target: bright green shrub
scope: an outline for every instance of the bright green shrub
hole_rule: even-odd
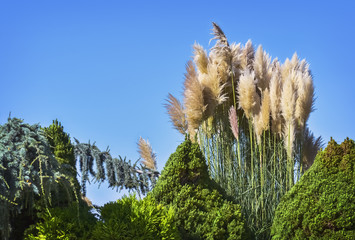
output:
[[[174,207],[177,217],[177,224],[183,239],[246,239],[246,233],[239,205],[227,200],[224,192],[214,181],[209,178],[206,163],[198,145],[186,139],[169,158],[155,187],[148,195],[152,195],[158,202],[164,205],[170,205]]]
[[[97,220],[94,214],[90,213],[90,208],[84,204],[81,204],[78,212],[77,203],[65,208],[53,208],[49,209],[50,214],[45,211],[40,212],[39,216],[41,220],[35,224],[30,226],[25,232],[25,240],[41,240],[43,239],[48,240],[56,239],[71,240],[85,240],[91,238],[91,233],[95,225]]]
[[[124,197],[116,202],[111,202],[104,205],[100,210],[101,216],[101,220],[96,226],[93,232],[93,239],[98,240],[102,239],[103,240],[129,240],[133,239],[138,240],[151,240],[164,239],[169,240],[180,239],[179,233],[175,225],[175,217],[173,209],[168,207],[165,207],[159,204],[157,205],[155,201],[152,197],[148,196],[142,200],[137,200],[134,194],[129,197]]]
[[[283,198],[277,209],[271,231],[274,239],[322,239],[326,240],[337,239],[355,239],[355,144],[353,140],[347,139],[339,146],[332,138],[326,149],[318,154],[313,165],[303,176],[300,180]]]
[[[64,132],[64,128],[58,120],[54,120],[52,124],[48,127],[43,128],[43,130],[47,139],[51,149],[61,168],[61,172],[65,174],[70,181],[72,186],[78,191],[80,190],[80,185],[76,177],[77,173],[76,168],[76,161],[74,151],[74,147],[70,140],[69,134]],[[61,186],[60,188],[56,189],[58,193],[54,199],[52,199],[52,206],[67,206],[76,197],[73,193],[68,192],[66,187]]]

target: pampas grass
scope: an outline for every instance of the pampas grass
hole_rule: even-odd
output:
[[[241,61],[241,65],[243,69],[247,69],[251,70],[253,69],[254,55],[255,52],[251,40],[248,40],[243,49],[242,54]]]
[[[260,98],[257,93],[256,90],[256,85],[254,84],[255,74],[256,73],[249,71],[251,70],[245,70],[240,77],[238,89],[237,91],[238,91],[239,108],[243,109],[245,116],[249,119],[252,115],[254,113],[258,111],[260,106]]]
[[[269,69],[271,63],[271,59],[266,52],[264,52],[262,47],[260,44],[255,54],[255,60],[253,65],[254,65],[255,76],[257,80],[257,84],[258,86],[262,91],[269,87],[270,82],[270,78],[271,78]]]
[[[234,136],[238,141],[239,139],[239,137],[238,122],[236,110],[234,107],[235,106],[231,106],[229,110],[229,120],[232,132]]]
[[[138,151],[143,161],[141,161],[146,167],[152,170],[156,170],[156,155],[153,151],[150,145],[148,140],[144,140],[144,139],[140,137],[138,144]]]
[[[187,132],[188,127],[184,108],[183,107],[179,100],[169,93],[167,101],[166,105],[165,103],[164,105],[166,109],[171,121],[173,124],[174,128],[180,132],[182,134],[186,134]]]
[[[175,128],[180,129],[182,120],[185,114],[190,136],[193,140],[197,140],[206,158],[210,176],[226,190],[227,194],[234,197],[241,207],[247,222],[258,239],[267,239],[275,210],[281,198],[293,185],[310,165],[315,151],[321,146],[321,141],[312,137],[306,128],[307,121],[314,105],[314,89],[312,77],[309,70],[309,66],[305,60],[300,61],[296,53],[282,64],[277,59],[273,59],[259,46],[256,53],[250,39],[244,46],[235,43],[229,44],[225,34],[217,24],[213,23],[213,32],[215,44],[210,50],[209,54],[198,44],[194,44],[194,51],[193,62],[187,63],[184,87],[184,106],[179,105],[176,99],[169,96],[167,109]]]
[[[202,121],[205,108],[203,94],[203,87],[198,80],[194,66],[190,60],[186,66],[185,80],[184,85],[185,86],[184,93],[184,100],[185,112],[188,124],[188,130],[193,138],[195,131],[199,126]]]
[[[208,60],[207,52],[204,50],[202,46],[196,43],[193,45],[194,53],[193,51],[194,56],[193,58],[199,72],[199,73],[203,74],[207,74],[207,70]]]

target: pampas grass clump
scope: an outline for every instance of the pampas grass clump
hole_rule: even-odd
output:
[[[217,24],[213,23],[213,32],[215,44],[208,53],[200,44],[194,44],[192,60],[188,62],[186,69],[183,98],[183,106],[170,94],[166,106],[174,127],[182,133],[189,133],[191,140],[198,142],[207,160],[210,176],[224,188],[241,206],[248,223],[259,240],[268,238],[275,209],[283,195],[291,188],[304,172],[311,165],[316,153],[322,144],[321,138],[315,138],[306,125],[310,114],[314,109],[314,86],[308,63],[304,60],[300,60],[296,53],[282,64],[277,58],[273,59],[263,49],[260,44],[256,50],[250,40],[245,44],[229,43],[225,34]]]

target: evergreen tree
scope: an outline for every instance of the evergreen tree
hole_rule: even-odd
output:
[[[71,187],[68,178],[61,172],[61,168],[51,151],[50,146],[43,132],[38,124],[31,125],[24,124],[22,120],[15,118],[9,118],[7,123],[0,127],[0,237],[7,240],[10,235],[10,228],[14,229],[16,225],[15,217],[21,214],[33,212],[34,207],[46,207],[50,205],[51,201],[51,196],[54,189],[57,189],[59,183],[63,184],[69,188]]]
[[[347,138],[344,142],[339,145],[332,138],[324,151],[320,151],[317,156],[314,163],[295,186],[287,193],[285,194],[277,208],[271,231],[272,239],[276,240],[309,239],[322,239],[330,240],[347,239],[345,240],[355,239],[355,142]]]
[[[77,173],[75,164],[76,164],[74,152],[74,147],[70,140],[69,134],[64,132],[64,128],[57,119],[48,127],[43,128],[44,132],[49,143],[53,154],[62,168],[62,172],[66,174],[66,175],[70,180],[71,184],[74,185],[76,190],[79,191],[80,189],[80,185],[76,177]],[[68,199],[68,192],[66,188],[60,187],[59,190],[58,198],[54,199],[56,200],[53,207],[55,206],[68,205],[71,201],[73,194],[70,194]]]
[[[164,206],[170,205],[174,207],[177,218],[177,225],[181,233],[182,239],[189,239],[193,240],[206,239],[217,240],[226,239],[248,239],[245,224],[241,213],[240,206],[231,200],[217,183],[209,177],[206,163],[202,153],[197,143],[193,143],[187,138],[169,158],[155,187],[148,195],[154,197],[156,201]]]

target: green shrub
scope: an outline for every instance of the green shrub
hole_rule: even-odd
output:
[[[45,211],[40,211],[38,215],[41,220],[35,224],[30,226],[25,232],[25,236],[24,239],[29,240],[50,240],[55,239],[72,240],[89,239],[91,236],[91,232],[95,225],[97,220],[94,214],[90,212],[90,208],[84,204],[81,204],[78,211],[77,203],[75,203],[70,206],[65,208],[53,208],[49,209],[49,212]]]
[[[133,239],[137,240],[141,239],[146,240],[166,239],[167,240],[180,239],[179,233],[175,225],[175,217],[173,209],[165,207],[159,204],[157,205],[154,199],[148,196],[142,200],[137,200],[134,194],[129,197],[124,197],[116,202],[111,202],[104,205],[100,210],[101,216],[101,220],[96,226],[93,232],[93,239],[98,240],[108,240],[106,239],[115,240],[129,240]]]
[[[206,164],[203,156],[199,148],[198,144],[194,143],[187,139],[177,149],[169,158],[155,187],[148,195],[152,195],[158,202],[164,205],[170,205],[174,207],[177,215],[177,224],[183,239],[246,239],[246,233],[240,210],[240,206],[228,200],[223,190],[212,180],[209,177]]]
[[[347,139],[339,146],[332,138],[326,149],[318,154],[313,165],[303,176],[300,180],[283,198],[276,211],[272,229],[272,239],[337,239],[355,239],[355,144],[353,140]]]

